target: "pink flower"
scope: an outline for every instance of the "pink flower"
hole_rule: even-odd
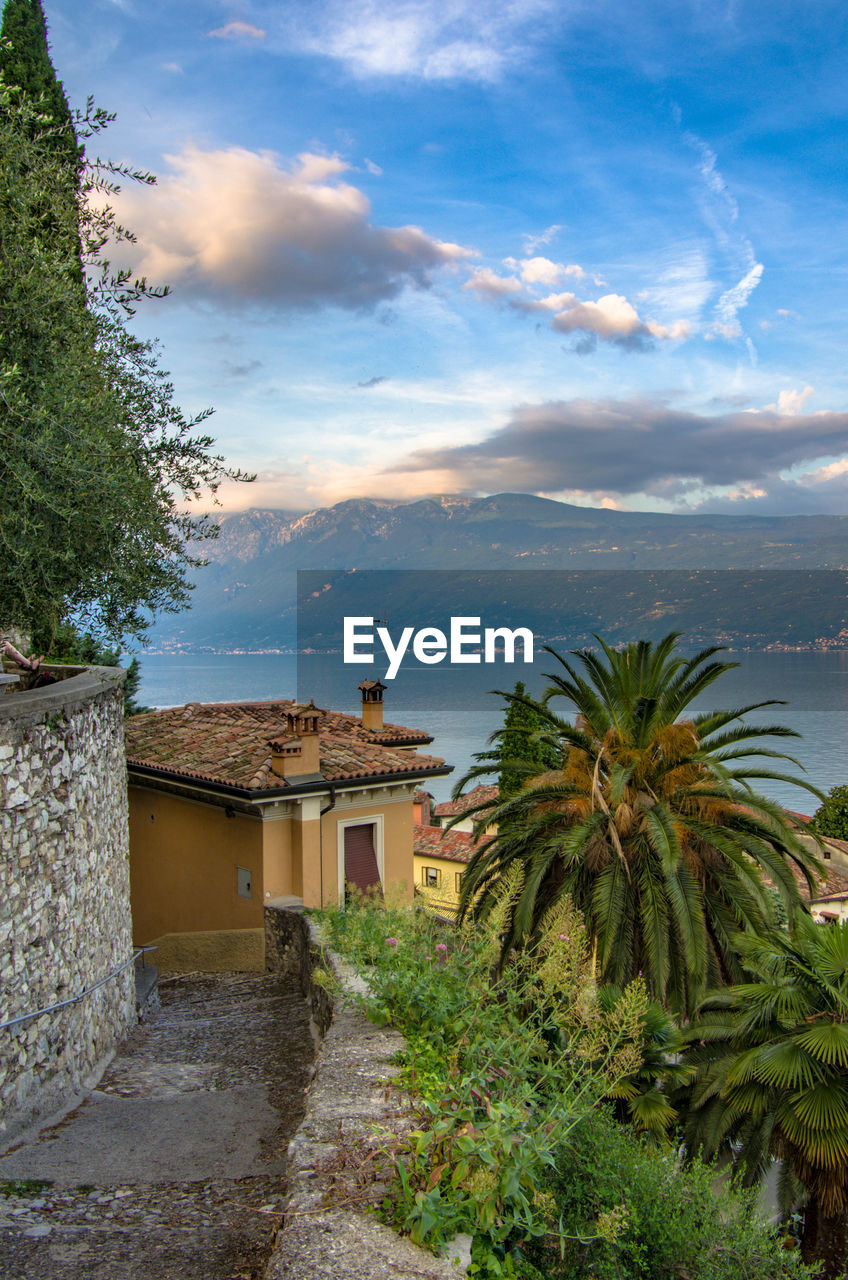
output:
[[[393,947],[397,947],[398,943],[398,939],[394,937],[387,937],[385,940],[386,944]]]
[[[559,936],[561,941],[562,940],[569,941],[570,939],[570,935],[564,934],[560,934]]]
[[[435,951],[447,952],[447,945],[441,942],[435,945]]]

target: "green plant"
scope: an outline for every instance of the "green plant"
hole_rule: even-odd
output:
[[[510,868],[519,868],[523,882],[507,923],[505,949],[537,938],[549,907],[567,893],[583,913],[594,949],[599,980],[620,986],[642,972],[651,995],[681,1012],[691,1012],[708,987],[743,977],[732,939],[740,932],[762,933],[773,921],[765,874],[773,881],[790,911],[800,904],[792,863],[810,880],[820,864],[804,846],[781,807],[753,791],[753,782],[781,777],[818,794],[810,785],[754,762],[792,759],[761,743],[763,738],[798,736],[780,725],[751,726],[743,716],[771,701],[732,710],[690,714],[690,703],[735,664],[716,660],[714,647],[687,659],[675,652],[678,636],[673,633],[657,644],[641,641],[617,651],[600,641],[602,652],[575,651],[575,664],[549,650],[561,666],[538,710],[551,746],[559,751],[562,766],[532,779],[513,797],[486,807],[476,815],[480,844],[463,874],[461,913],[484,918],[494,907],[499,881]],[[573,720],[557,716],[552,707],[561,698],[574,707]],[[486,827],[495,823],[498,833],[483,839]]]
[[[507,707],[503,727],[494,737],[494,744],[491,754],[493,765],[499,766],[498,783],[500,800],[504,800],[520,791],[528,777],[533,777],[556,765],[556,753],[542,735],[544,724],[535,701],[527,696],[524,684],[518,680],[511,695],[506,695]]]
[[[106,644],[90,634],[79,631],[73,624],[63,623],[54,629],[45,626],[35,627],[30,638],[30,648],[33,655],[44,656],[48,662],[73,665],[121,666],[121,654],[118,648]],[[150,709],[136,702],[141,676],[138,659],[134,657],[127,662],[124,689],[124,715],[139,714]]]
[[[0,77],[0,484],[4,509],[0,528],[0,622],[23,631],[73,618],[82,628],[112,640],[143,633],[153,612],[183,608],[189,599],[191,570],[202,562],[195,549],[197,539],[216,535],[219,526],[208,515],[194,518],[186,506],[233,474],[212,450],[213,439],[197,430],[209,411],[190,418],[180,411],[153,344],[134,338],[125,319],[138,299],[158,293],[123,270],[114,274],[102,253],[106,245],[133,237],[120,226],[109,204],[121,177],[153,182],[151,175],[82,159],[79,141],[100,133],[112,117],[91,105],[71,118],[50,66],[41,7],[14,2],[4,14],[4,33],[22,39],[21,49],[2,48],[6,78]]]
[[[757,1209],[756,1192],[737,1189],[712,1166],[696,1160],[683,1167],[674,1153],[644,1144],[627,1126],[620,1126],[602,1109],[596,1109],[582,1121],[556,1155],[556,1169],[545,1185],[555,1204],[561,1236],[534,1241],[529,1247],[530,1260],[551,1280],[702,1280],[769,1280],[811,1275],[794,1248],[789,1250]]]
[[[52,1181],[37,1179],[11,1179],[0,1181],[0,1196],[7,1197],[36,1197],[53,1185]]]
[[[848,840],[848,785],[833,786],[811,819],[810,828],[822,836],[829,836],[837,839]]]
[[[760,939],[740,939],[744,962],[756,979],[710,995],[688,1033],[698,1068],[686,1130],[690,1150],[702,1147],[710,1154],[728,1150],[748,1182],[757,1183],[773,1157],[783,1161],[783,1192],[789,1208],[801,1188],[806,1201],[802,1242],[804,1261],[821,1260],[825,1278],[844,1275],[848,1202],[848,921],[824,927],[799,914],[791,936],[779,933]]]
[[[615,1114],[620,1119],[626,1119],[649,1141],[658,1145],[667,1145],[678,1114],[671,1097],[691,1080],[695,1069],[684,1057],[686,1042],[677,1018],[653,1001],[646,1006],[641,1029],[641,1060],[636,1070],[613,1085],[606,1096],[615,1102]],[[604,987],[599,990],[599,1003],[602,1009],[612,1009],[623,997],[619,987]]]
[[[580,917],[565,899],[552,912],[547,933],[534,952],[515,957],[498,971],[499,931],[511,904],[508,883],[486,929],[448,930],[423,911],[399,912],[374,903],[325,914],[334,945],[366,970],[368,992],[357,1000],[377,1023],[390,1022],[408,1038],[402,1057],[402,1082],[416,1091],[419,1125],[393,1153],[398,1173],[396,1195],[387,1204],[388,1217],[420,1243],[437,1249],[461,1231],[475,1236],[474,1265],[479,1276],[528,1274],[522,1244],[552,1231],[551,1204],[538,1191],[545,1172],[554,1169],[554,1152],[602,1094],[639,1068],[646,1001],[643,984],[635,982],[608,1011],[601,1008],[591,976],[591,962]]]

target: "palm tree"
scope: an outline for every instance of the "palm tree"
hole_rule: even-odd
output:
[[[696,1046],[691,1058],[699,1064],[686,1126],[688,1148],[712,1155],[728,1148],[750,1184],[761,1178],[773,1156],[783,1161],[782,1178],[785,1199],[790,1199],[796,1178],[806,1197],[802,1250],[804,1262],[822,1261],[825,1280],[844,1275],[848,1200],[848,921],[830,926],[815,924],[809,916],[798,914],[792,936],[777,932],[768,938],[743,938],[739,944],[746,966],[757,979],[710,995],[687,1036]]]
[[[499,831],[481,842],[464,873],[460,913],[487,914],[501,874],[516,864],[523,869],[523,886],[511,914],[505,948],[531,940],[549,906],[567,893],[583,914],[595,954],[597,980],[620,986],[643,972],[651,996],[681,1011],[692,1012],[708,987],[738,980],[743,976],[732,940],[740,932],[762,932],[773,919],[767,876],[792,912],[800,903],[793,862],[810,884],[819,863],[802,843],[780,806],[753,791],[753,781],[781,779],[820,793],[806,783],[763,766],[762,761],[798,761],[761,743],[761,738],[799,736],[780,725],[754,726],[744,721],[746,713],[774,704],[774,699],[731,710],[691,714],[690,703],[736,663],[716,659],[716,646],[687,659],[676,652],[677,633],[655,644],[643,640],[616,651],[599,639],[602,652],[571,651],[576,663],[548,649],[561,665],[538,708],[548,748],[556,748],[561,767],[528,779],[517,795],[481,807],[476,816],[478,837],[493,823]],[[564,697],[576,710],[573,719],[559,718],[552,707]],[[468,777],[486,772],[485,759]]]

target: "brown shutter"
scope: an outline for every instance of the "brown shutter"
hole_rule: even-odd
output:
[[[373,838],[374,826],[370,823],[346,827],[344,831],[345,881],[363,892],[380,890],[381,886]]]

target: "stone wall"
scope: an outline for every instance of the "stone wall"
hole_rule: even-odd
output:
[[[264,913],[265,923],[265,965],[268,970],[283,974],[293,983],[297,983],[309,1006],[316,1039],[324,1036],[333,1018],[333,1007],[329,992],[313,980],[313,971],[325,964],[325,957],[316,931],[303,907],[266,905]]]
[[[132,957],[130,907],[126,775],[123,740],[123,671],[107,668],[90,668],[46,688],[0,695],[0,1022],[79,995]],[[131,963],[121,974],[70,1007],[0,1031],[0,1138],[6,1140],[27,1122],[52,1110],[92,1080],[135,1018],[134,973]]]
[[[347,993],[362,991],[363,981],[337,956],[325,948],[313,920],[295,907],[265,908],[267,965],[301,982],[305,997],[311,1002],[313,1018],[323,1035],[306,1101],[306,1114],[288,1148],[286,1215],[266,1270],[265,1280],[389,1280],[403,1276],[419,1280],[459,1280],[467,1271],[469,1240],[461,1236],[451,1257],[434,1257],[378,1221],[374,1214],[385,1193],[384,1185],[358,1177],[363,1154],[378,1150],[390,1135],[408,1131],[415,1121],[406,1099],[388,1084],[398,1069],[391,1061],[404,1040],[394,1029],[374,1026],[343,997],[333,1007],[324,988],[313,982],[312,970],[319,965],[334,971]]]

